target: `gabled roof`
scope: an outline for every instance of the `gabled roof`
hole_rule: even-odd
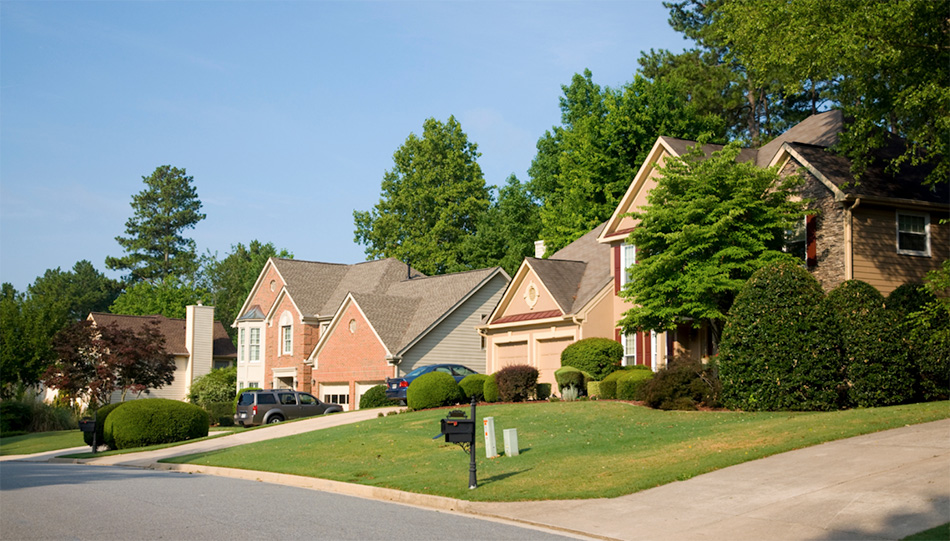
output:
[[[138,316],[92,312],[89,316],[97,326],[106,326],[114,324],[120,328],[129,329],[137,333],[145,329],[147,325],[157,325],[158,330],[165,338],[165,351],[174,355],[187,356],[189,353],[186,347],[186,319],[170,318],[160,315]],[[213,349],[212,356],[217,357],[236,357],[237,351],[221,322],[213,321]]]
[[[793,126],[758,150],[756,158],[756,165],[763,168],[767,167],[773,164],[775,156],[779,153],[784,143],[801,143],[826,148],[830,148],[838,142],[838,137],[844,126],[843,116],[840,110],[834,110],[809,116],[801,122]]]
[[[337,318],[341,317],[348,298],[356,303],[389,352],[399,355],[420,339],[495,276],[500,275],[508,280],[507,274],[499,266],[471,271],[428,277],[416,275],[411,279],[404,279],[383,284],[375,292],[349,292],[335,311],[334,321],[331,325],[338,324]],[[333,333],[325,333],[313,353],[317,354],[325,340]]]

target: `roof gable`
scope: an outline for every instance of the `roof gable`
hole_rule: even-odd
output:
[[[88,319],[92,321],[98,326],[115,325],[120,328],[132,330],[137,333],[145,329],[149,325],[156,325],[158,330],[165,339],[165,351],[173,355],[182,356],[189,355],[186,345],[186,319],[170,318],[160,315],[138,316],[94,312],[89,314]],[[221,322],[213,321],[213,349],[212,356],[217,357],[236,357],[237,351]]]

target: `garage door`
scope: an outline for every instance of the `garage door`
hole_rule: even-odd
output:
[[[344,410],[348,411],[355,408],[350,407],[349,384],[320,384],[320,399],[325,402],[338,404],[342,405]]]
[[[354,409],[358,409],[360,401],[363,395],[367,391],[373,387],[379,385],[385,385],[385,381],[380,381],[376,382],[364,382],[356,384],[356,397],[354,401]]]
[[[560,357],[563,350],[574,341],[571,337],[548,340],[538,341],[539,373],[539,382],[552,384],[552,390],[557,388],[555,380],[554,372],[561,367],[561,362]]]
[[[497,371],[505,366],[514,365],[529,364],[528,359],[527,341],[523,342],[519,342],[496,344],[494,370]]]

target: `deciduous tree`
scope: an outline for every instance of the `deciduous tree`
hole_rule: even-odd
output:
[[[132,197],[133,216],[126,222],[126,237],[117,236],[116,240],[127,254],[121,257],[106,257],[106,266],[111,269],[129,271],[130,282],[143,280],[157,282],[170,276],[190,277],[199,269],[194,241],[183,236],[184,231],[193,227],[206,216],[199,212],[202,206],[191,176],[187,176],[186,170],[164,165],[158,167],[149,177],[142,177],[146,188]]]
[[[364,245],[367,258],[393,257],[403,260],[423,273],[438,274],[471,267],[469,256],[461,250],[465,239],[474,234],[479,217],[489,207],[489,193],[477,160],[477,145],[469,141],[456,118],[451,117],[444,123],[431,117],[424,122],[422,138],[412,133],[393,155],[394,167],[383,175],[381,198],[371,211],[354,211],[355,240]]]
[[[804,215],[803,203],[791,201],[792,190],[801,183],[798,177],[780,178],[775,170],[758,168],[753,163],[736,161],[740,149],[738,143],[732,143],[708,157],[697,147],[682,157],[668,159],[659,169],[660,175],[644,209],[631,215],[640,222],[626,241],[636,246],[636,263],[627,270],[629,278],[620,295],[635,305],[624,313],[621,324],[627,330],[672,330],[680,323],[709,321],[718,340],[722,322],[738,291],[753,272],[769,261],[789,257],[781,251],[784,231]]]
[[[200,304],[212,305],[213,298],[210,292],[192,282],[184,283],[175,276],[170,276],[156,283],[144,281],[130,285],[115,301],[108,310],[113,314],[134,315],[162,315],[169,318],[184,318],[186,314],[186,306]]]
[[[475,235],[466,238],[464,251],[469,254],[471,265],[475,267],[501,266],[510,276],[514,275],[525,257],[534,255],[534,242],[539,239],[540,229],[539,207],[524,184],[520,183],[515,175],[511,175],[504,186],[498,189],[498,197],[480,218]]]

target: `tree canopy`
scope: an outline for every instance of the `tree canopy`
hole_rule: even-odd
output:
[[[498,189],[498,196],[479,220],[475,234],[465,239],[464,252],[468,254],[471,266],[477,268],[500,266],[512,277],[525,257],[534,255],[534,242],[540,238],[540,220],[537,203],[528,191],[526,185],[519,182],[515,175],[510,175],[505,185]]]
[[[707,158],[697,146],[682,157],[672,157],[659,167],[660,175],[644,209],[631,215],[640,222],[626,242],[636,246],[636,263],[627,270],[629,279],[619,295],[635,305],[625,312],[620,324],[626,330],[672,330],[678,323],[710,321],[718,338],[720,325],[739,290],[752,273],[769,261],[790,256],[782,252],[783,233],[804,216],[803,203],[791,201],[790,194],[801,182],[799,177],[780,178],[776,170],[756,167],[752,162],[736,162],[740,149],[738,143],[731,143]]]
[[[202,206],[191,176],[186,176],[186,170],[164,165],[159,167],[148,177],[141,177],[147,188],[132,197],[131,206],[135,214],[125,223],[127,237],[117,236],[116,240],[127,254],[121,257],[106,257],[106,265],[109,269],[129,271],[129,282],[144,280],[156,283],[170,276],[191,277],[199,269],[194,240],[183,236],[184,230],[192,228],[206,216],[199,212]]]
[[[650,81],[638,75],[629,83],[617,89],[603,88],[594,83],[590,69],[582,74],[575,74],[570,84],[562,86],[563,94],[560,100],[562,124],[545,133],[537,143],[538,151],[529,170],[529,191],[541,202],[540,215],[542,225],[540,235],[550,252],[560,249],[609,218],[659,135],[693,139],[704,135],[720,140],[724,133],[721,119],[714,114],[701,112],[681,96],[682,92],[661,80]]]
[[[367,258],[394,257],[404,261],[425,274],[437,274],[471,268],[470,258],[462,249],[465,238],[474,234],[479,217],[489,206],[489,192],[477,161],[477,144],[469,141],[456,118],[451,117],[444,123],[431,117],[424,122],[422,138],[412,133],[393,155],[394,167],[383,175],[381,198],[371,211],[354,211],[355,240],[364,245]]]
[[[199,304],[212,305],[213,298],[210,292],[192,282],[186,283],[174,276],[170,276],[156,283],[142,281],[128,286],[109,308],[110,312],[114,314],[131,315],[162,315],[169,318],[186,318],[186,306]]]

